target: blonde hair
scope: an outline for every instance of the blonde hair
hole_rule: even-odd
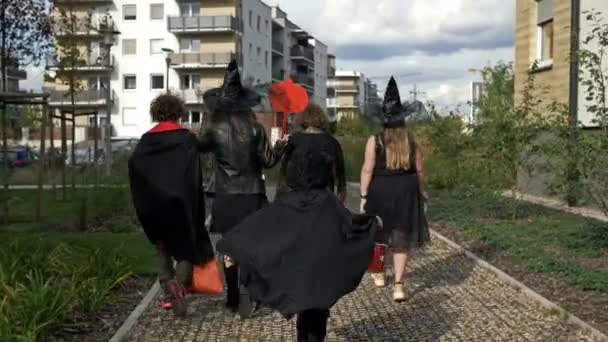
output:
[[[398,127],[394,128],[384,128],[382,135],[382,144],[383,142],[386,158],[386,167],[390,170],[406,170],[410,168],[411,151],[410,146],[410,137],[408,133],[408,129],[405,127]]]

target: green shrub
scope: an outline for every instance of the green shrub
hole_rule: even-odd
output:
[[[112,290],[131,275],[128,261],[120,252],[88,248],[73,248],[64,243],[52,248],[42,240],[28,241],[18,240],[0,249],[0,290],[2,294],[0,304],[0,336],[9,340],[24,341],[36,341],[42,338],[50,331],[65,325],[73,311],[92,312],[99,309],[106,301]]]

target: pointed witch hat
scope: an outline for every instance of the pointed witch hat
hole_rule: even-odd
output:
[[[384,97],[382,108],[383,118],[382,122],[384,127],[400,127],[405,125],[405,118],[408,114],[407,109],[402,105],[398,88],[395,78],[391,77],[388,83]]]
[[[224,77],[224,82],[221,87],[208,90],[203,95],[204,102],[209,110],[213,112],[219,109],[229,112],[240,111],[252,108],[261,103],[261,95],[255,90],[247,87],[243,87],[236,60],[232,60],[226,70]]]

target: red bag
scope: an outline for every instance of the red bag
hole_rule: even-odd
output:
[[[385,267],[384,261],[386,250],[386,245],[380,244],[376,244],[374,248],[373,254],[372,258],[368,267],[368,271],[372,273],[380,273],[384,272],[384,265]]]
[[[210,294],[221,294],[224,289],[223,278],[215,258],[214,258],[206,264],[202,265],[194,265],[193,269],[192,286],[189,291],[193,293]]]

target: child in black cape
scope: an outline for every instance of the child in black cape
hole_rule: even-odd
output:
[[[163,303],[165,307],[172,307],[176,315],[181,316],[186,315],[187,307],[185,295],[185,288],[189,287],[192,279],[192,268],[194,264],[203,264],[214,258],[213,249],[207,232],[203,225],[205,217],[201,171],[198,147],[198,140],[194,134],[177,124],[185,109],[182,100],[172,95],[160,95],[151,104],[151,114],[154,121],[159,123],[142,137],[129,160],[129,177],[133,203],[139,220],[150,242],[156,246],[161,260],[159,280],[165,294],[170,300]],[[174,259],[177,263],[177,269],[173,267]]]

